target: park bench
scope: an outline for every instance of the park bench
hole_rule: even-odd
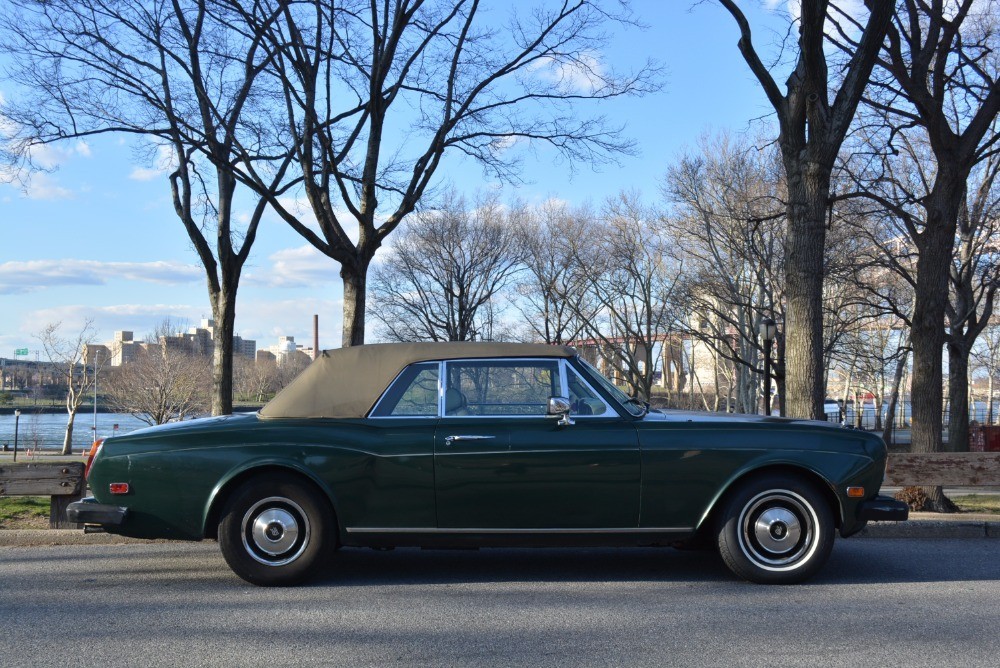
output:
[[[944,486],[951,487],[1000,486],[1000,452],[963,452],[959,453],[912,453],[890,454],[887,474],[884,482],[885,486]]]
[[[77,524],[69,522],[65,516],[66,507],[72,502],[82,498],[86,487],[84,476],[84,464],[80,462],[63,462],[43,463],[33,462],[31,463],[0,463],[0,496],[51,496],[49,528],[72,529],[81,527]]]

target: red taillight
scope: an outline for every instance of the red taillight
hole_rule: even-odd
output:
[[[89,479],[89,473],[94,460],[96,456],[103,444],[104,439],[102,438],[95,441],[92,446],[85,468],[85,479]]]
[[[125,495],[129,493],[130,489],[129,483],[109,483],[109,490],[112,495]]]

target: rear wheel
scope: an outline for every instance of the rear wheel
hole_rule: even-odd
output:
[[[237,488],[226,504],[222,514],[218,534],[221,551],[230,568],[241,578],[255,585],[266,586],[292,585],[308,578],[327,557],[335,545],[335,521],[328,502],[309,482],[290,474],[280,473],[254,477]]]
[[[727,566],[737,575],[753,582],[781,584],[801,582],[813,576],[825,563],[832,549],[835,529],[832,511],[828,502],[813,485],[798,477],[787,475],[769,475],[751,479],[741,484],[728,495],[716,526],[719,552]]]

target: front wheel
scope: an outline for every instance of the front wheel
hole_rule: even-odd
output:
[[[801,582],[815,575],[828,558],[833,546],[835,526],[829,503],[814,486],[797,477],[785,475],[769,475],[749,480],[735,488],[727,497],[716,527],[719,551],[727,566],[738,576],[757,583],[787,584]]]
[[[328,555],[335,544],[335,522],[329,504],[309,482],[292,475],[281,473],[254,477],[236,489],[223,510],[218,533],[220,548],[227,563],[238,576],[250,583],[262,586],[278,586],[295,584],[309,577]]]

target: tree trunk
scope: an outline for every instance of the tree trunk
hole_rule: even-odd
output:
[[[994,391],[994,378],[995,370],[991,367],[989,368],[987,410],[986,424],[993,425]]]
[[[213,296],[213,310],[214,326],[213,335],[214,349],[213,356],[212,415],[225,415],[233,413],[233,340],[235,324],[236,290],[235,286],[229,289],[224,288]]]
[[[806,162],[797,156],[790,157],[785,153],[786,172],[789,176],[787,213],[788,219],[785,246],[786,323],[785,340],[785,386],[788,394],[786,402],[789,417],[823,419],[823,327],[822,290],[824,274],[825,221],[829,194],[829,174],[817,162]]]
[[[342,265],[341,274],[343,281],[344,304],[343,309],[342,346],[346,347],[365,344],[365,321],[367,274],[369,262],[360,261],[353,266],[346,264]]]
[[[909,355],[908,351],[904,351],[897,363],[892,382],[886,413],[886,419],[883,429],[883,440],[887,443],[891,442],[901,384],[907,361]]]
[[[63,446],[61,452],[62,455],[72,455],[72,441],[75,419],[77,411],[75,409],[70,411],[65,431]]]
[[[969,382],[968,373],[969,351],[962,341],[955,336],[948,345],[949,366],[948,381],[949,411],[948,442],[944,446],[944,450],[951,452],[968,452],[969,422]]]
[[[939,165],[939,177],[926,205],[927,217],[924,231],[917,240],[918,250],[915,296],[911,333],[913,356],[913,370],[911,395],[912,415],[912,453],[942,452],[943,373],[942,356],[945,340],[945,316],[949,293],[949,277],[961,192],[961,181],[953,182],[940,176],[947,166]],[[940,512],[954,512],[957,508],[945,496],[941,487],[925,487],[928,499],[924,509]]]

